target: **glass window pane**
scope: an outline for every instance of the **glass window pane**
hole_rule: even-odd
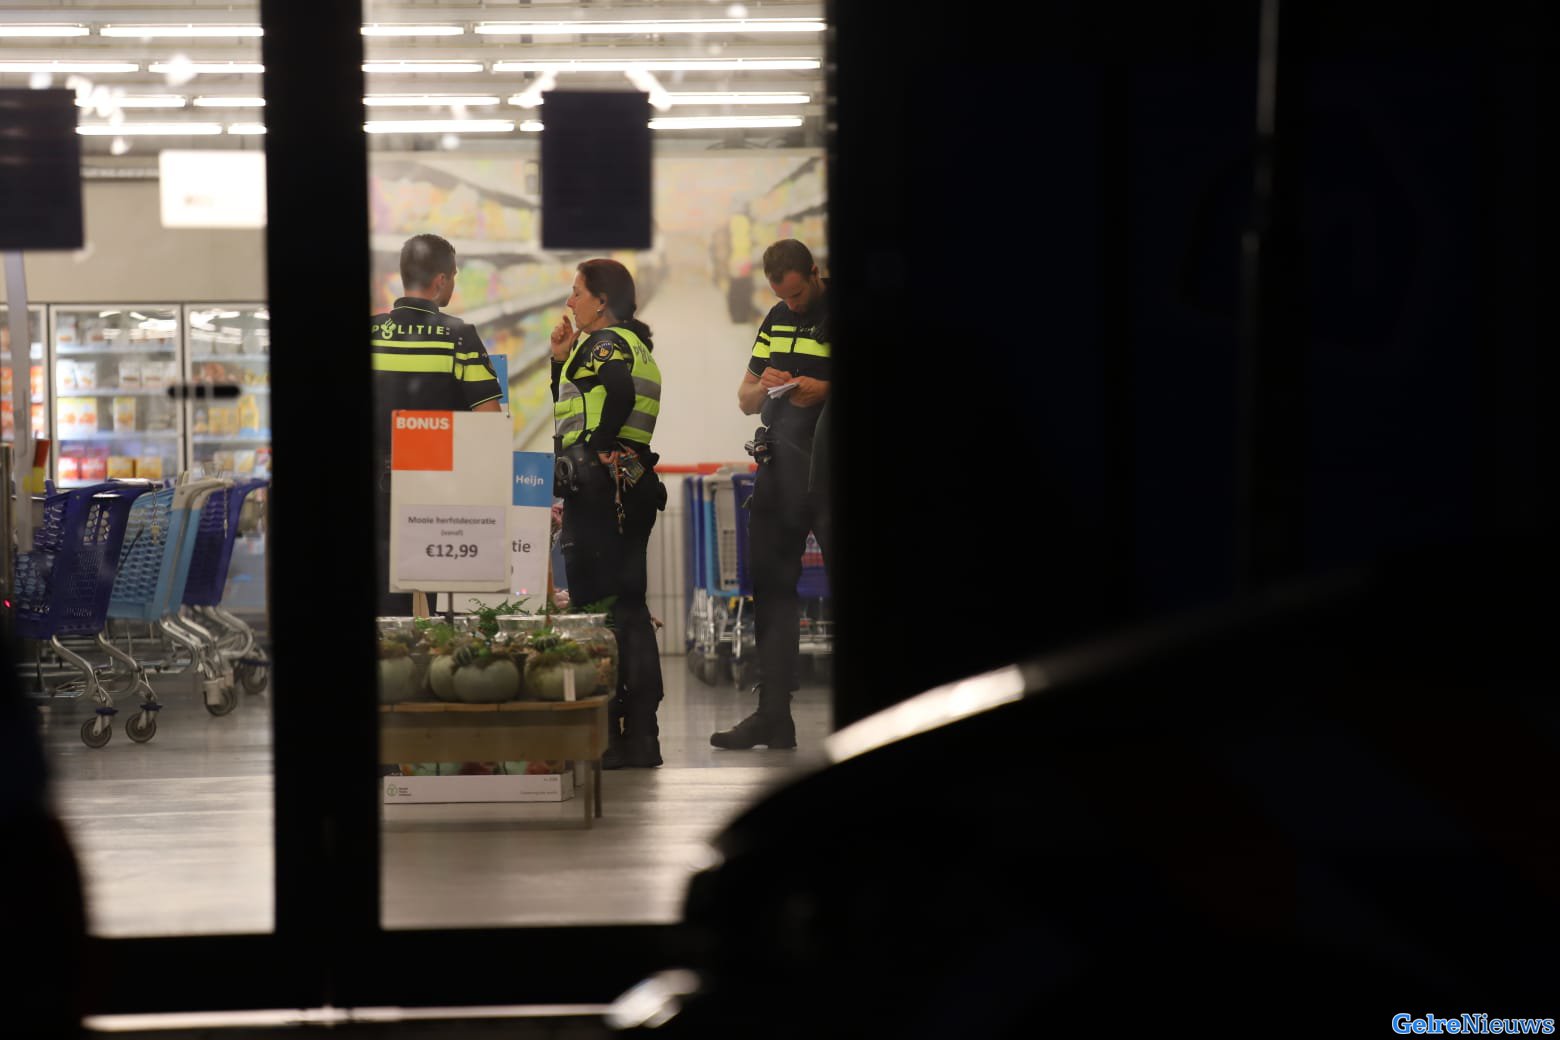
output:
[[[25,254],[25,283],[7,286],[7,305],[26,289],[33,370],[30,387],[12,387],[10,328],[0,325],[6,371],[4,424],[11,441],[16,398],[31,392],[35,434],[48,445],[36,485],[22,467],[21,547],[8,588],[23,680],[42,717],[55,806],[82,864],[92,934],[115,937],[269,932],[273,926],[272,734],[268,674],[266,489],[270,472],[269,320],[264,266],[262,108],[257,4],[169,14],[142,7],[60,9],[56,34],[8,36],[0,88],[63,87],[75,92],[84,172],[85,248],[77,252]]]
[[[491,477],[450,476],[451,499],[427,470],[389,470],[381,503],[383,839],[383,923],[392,928],[674,921],[704,840],[769,784],[819,760],[830,723],[828,588],[806,494],[810,441],[827,382],[825,175],[822,153],[822,4],[766,5],[764,17],[799,19],[783,33],[739,25],[724,6],[696,33],[649,4],[606,9],[575,3],[491,10],[485,19],[438,5],[366,3],[374,314],[371,337],[384,450],[411,460],[415,438],[438,433],[394,424],[393,409],[453,411],[457,424],[492,421],[462,414],[487,395],[470,393],[477,344],[491,359],[505,419],[480,449],[454,429],[454,468],[476,470],[481,452],[520,453],[498,466],[512,568],[487,587],[442,595],[483,549],[459,524],[417,526],[418,507],[486,504]],[[653,241],[650,249],[543,250],[541,144],[548,90],[644,91],[653,139]],[[782,280],[801,313],[773,315],[761,355],[787,376],[813,381],[799,405],[777,399],[769,423],[789,440],[782,478],[764,474],[796,514],[777,530],[773,508],[751,539],[739,500],[752,492],[753,461],[743,448],[762,418],[739,407],[737,388],[753,365],[760,326],[779,300],[762,267],[764,248],[787,237],[807,243],[816,261]],[[561,530],[551,516],[554,454],[583,434],[587,465],[602,446],[635,451],[607,498],[585,490],[563,502]],[[795,697],[757,696],[756,606],[775,612],[770,647]],[[756,711],[761,699],[778,721],[764,740],[796,749],[721,750],[710,741]],[[417,622],[413,597],[389,598],[392,563],[401,589],[423,589],[448,616]],[[753,598],[753,578],[772,583],[781,573],[801,594]],[[596,756],[607,746],[599,819],[589,812]],[[409,240],[434,234],[453,250],[435,255]],[[555,395],[553,333],[568,363]],[[605,137],[595,162],[622,161]],[[754,574],[754,541],[769,554]],[[556,604],[561,616],[526,618]]]

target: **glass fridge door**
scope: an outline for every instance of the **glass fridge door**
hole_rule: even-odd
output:
[[[195,399],[189,409],[189,456],[192,468],[200,468],[209,476],[270,477],[271,433],[269,312],[262,303],[186,305],[187,381],[210,389],[224,384],[238,387],[238,396],[216,399],[210,396]]]
[[[265,304],[252,302],[227,304],[189,304],[185,305],[186,378],[189,385],[206,389],[206,394],[186,404],[187,453],[192,471],[244,480],[271,477],[271,421],[269,313]],[[261,617],[265,614],[267,536],[264,525],[266,492],[260,491],[248,495],[222,599],[222,607],[243,617]],[[238,396],[217,398],[210,392],[217,386],[238,387]]]
[[[175,479],[183,462],[181,408],[167,390],[180,381],[179,310],[175,304],[52,305],[52,349],[55,449],[54,480],[59,487],[70,487],[112,478]]]
[[[44,306],[28,307],[28,325],[30,345],[30,394],[33,438],[40,439],[48,436],[46,378],[44,342],[45,314]],[[12,349],[9,323],[10,311],[8,305],[0,304],[0,368],[4,369],[0,377],[0,431],[0,440],[11,442],[15,437],[12,395]]]

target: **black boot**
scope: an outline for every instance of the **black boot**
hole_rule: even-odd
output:
[[[661,766],[663,761],[659,748],[658,737],[646,734],[637,736],[624,736],[615,741],[609,741],[609,745],[602,757],[602,769],[607,770],[626,768],[651,768]]]
[[[789,709],[790,696],[786,695],[783,699],[767,695],[761,684],[757,689],[759,696],[759,710],[730,729],[712,734],[710,741],[713,747],[730,750],[747,750],[762,744],[772,749],[791,749],[796,747],[795,728]]]

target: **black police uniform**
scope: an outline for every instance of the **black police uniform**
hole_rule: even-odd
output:
[[[554,449],[561,455],[571,448],[585,447],[578,489],[556,489],[566,497],[559,542],[564,556],[571,604],[582,606],[616,596],[610,612],[619,648],[618,690],[609,704],[609,745],[602,759],[603,768],[660,766],[657,709],[664,693],[658,646],[647,602],[647,546],[658,512],[666,506],[666,492],[653,468],[660,458],[649,446],[659,412],[660,378],[647,329],[635,321],[579,336],[567,359],[552,364],[552,388],[557,426]],[[629,451],[617,478],[598,459],[598,452]]]
[[[376,546],[378,553],[379,611],[382,616],[406,616],[412,612],[411,593],[389,593],[391,412],[398,410],[466,411],[502,397],[496,373],[475,326],[440,311],[435,302],[413,296],[396,299],[393,310],[372,316],[371,328],[377,485]]]
[[[766,401],[761,415],[767,429],[768,459],[760,462],[750,503],[749,563],[753,586],[760,689],[758,711],[752,720],[711,738],[716,747],[741,748],[763,743],[770,747],[794,747],[794,728],[789,708],[792,691],[798,688],[800,602],[796,591],[808,534],[823,528],[822,501],[810,488],[813,439],[823,404],[801,407],[784,397]],[[748,370],[757,378],[770,366],[793,375],[829,381],[832,367],[826,292],[807,314],[798,314],[782,301],[765,318],[756,339]]]

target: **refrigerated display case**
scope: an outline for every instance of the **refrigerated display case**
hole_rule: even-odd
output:
[[[28,324],[31,360],[30,373],[32,432],[35,439],[48,437],[48,395],[46,389],[45,342],[45,307],[41,306],[28,306]],[[0,304],[0,372],[0,436],[0,440],[9,442],[14,440],[14,422],[12,396],[12,366],[11,333],[9,325],[10,310],[8,305]]]
[[[49,360],[54,441],[54,478],[58,486],[69,487],[116,477],[170,480],[178,476],[185,462],[182,408],[167,391],[181,380],[180,309],[177,304],[54,304],[49,309],[51,329]]]
[[[195,386],[233,385],[239,389],[237,398],[196,398],[189,406],[189,457],[192,465],[214,476],[269,477],[271,449],[270,352],[269,313],[264,305],[255,303],[185,305],[186,354],[186,379]]]

